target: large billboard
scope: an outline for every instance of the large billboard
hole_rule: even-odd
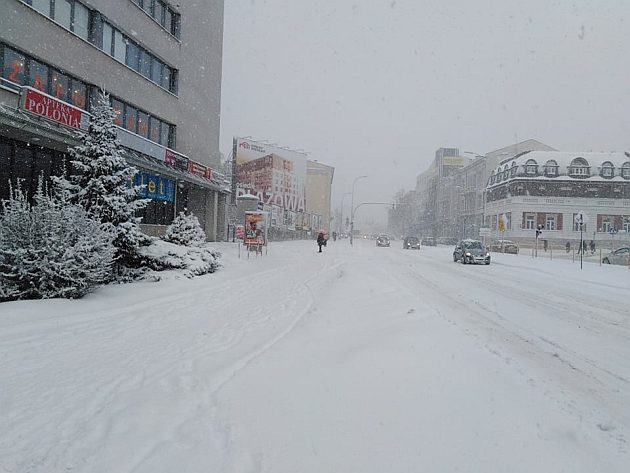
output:
[[[251,194],[256,195],[265,205],[272,205],[281,209],[284,213],[282,221],[277,223],[295,229],[295,213],[305,211],[305,191],[307,164],[307,158],[306,154],[243,138],[234,138],[234,152],[236,183],[236,195]]]

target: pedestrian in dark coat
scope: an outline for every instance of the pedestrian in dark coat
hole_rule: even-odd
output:
[[[326,245],[325,244],[325,238],[323,232],[319,232],[317,238],[317,243],[319,248],[319,252],[322,252],[322,246]]]
[[[594,254],[595,252],[595,243],[592,239],[590,242],[590,248],[591,254]]]

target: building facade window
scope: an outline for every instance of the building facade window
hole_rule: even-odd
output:
[[[25,56],[5,46],[3,48],[2,78],[19,85],[24,85],[26,78],[26,70],[25,72],[26,61]]]
[[[536,222],[536,217],[535,213],[524,213],[523,218],[523,228],[528,230],[532,230],[535,228]]]
[[[556,161],[554,160],[548,160],[545,164],[544,168],[545,172],[546,177],[556,177],[558,174],[558,165]]]
[[[531,159],[525,163],[525,171],[528,176],[533,176],[537,175],[538,171],[538,166],[535,160]]]
[[[621,176],[625,179],[630,179],[630,162],[626,162],[622,165],[621,170]]]
[[[95,19],[96,26],[94,30],[98,32],[99,37],[95,39],[95,44],[108,54],[131,68],[143,76],[165,89],[177,95],[177,90],[176,75],[174,69],[169,66],[150,53],[150,52],[126,36],[98,15]]]
[[[75,0],[21,0],[25,3],[31,6],[36,10],[46,16],[52,19],[61,26],[73,32],[78,36],[88,41],[90,18],[90,10],[81,3]]]
[[[588,162],[583,158],[579,157],[572,160],[572,161],[569,167],[569,175],[572,177],[581,178],[585,178],[590,176],[590,167]]]
[[[626,233],[630,233],[630,216],[624,216],[623,219],[623,229]]]
[[[130,0],[136,4],[172,35],[179,39],[180,37],[180,15],[171,8],[167,3],[162,0]]]
[[[86,110],[87,98],[87,85],[81,81],[64,74],[60,71],[0,43],[0,70],[3,78],[19,85],[27,85],[55,97]]]
[[[614,165],[610,162],[605,162],[602,164],[601,171],[601,177],[608,178],[608,179],[614,177]]]
[[[557,229],[557,216],[554,214],[546,214],[545,227],[546,230],[553,231]]]

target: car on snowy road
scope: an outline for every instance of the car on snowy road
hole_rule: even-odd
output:
[[[405,237],[403,241],[403,249],[420,249],[420,242],[418,238],[416,237]]]
[[[512,254],[518,254],[519,248],[517,244],[510,240],[497,240],[489,245],[489,251],[496,252]]]
[[[389,235],[379,235],[376,239],[376,246],[379,247],[390,247],[390,240],[388,236]]]
[[[603,256],[602,261],[603,264],[628,265],[629,265],[630,251],[630,247],[622,247]]]
[[[463,264],[484,264],[489,265],[491,261],[491,258],[487,248],[483,245],[481,241],[469,239],[466,239],[459,242],[456,246],[453,253],[453,261],[456,262],[460,261]]]

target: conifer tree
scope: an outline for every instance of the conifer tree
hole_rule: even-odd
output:
[[[197,217],[191,213],[187,215],[184,212],[180,212],[170,225],[167,227],[164,240],[180,245],[189,246],[200,246],[206,242],[206,236],[204,231],[201,226]]]
[[[137,171],[135,167],[128,164],[122,155],[114,123],[115,113],[110,105],[108,95],[101,90],[97,103],[93,108],[88,132],[82,136],[82,143],[71,150],[73,174],[68,177],[56,178],[56,194],[66,193],[70,202],[82,206],[93,218],[102,223],[113,227],[114,231],[113,243],[116,248],[116,266],[119,274],[125,268],[140,266],[141,262],[137,252],[139,246],[148,243],[151,239],[142,233],[139,227],[139,219],[134,214],[145,207],[148,200],[137,197],[141,187],[133,185],[133,178]]]

